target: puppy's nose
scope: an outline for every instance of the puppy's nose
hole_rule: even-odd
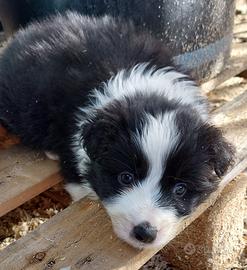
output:
[[[150,243],[154,241],[157,235],[157,229],[154,227],[148,222],[144,222],[138,225],[133,228],[133,235],[137,240],[142,242],[145,243]]]

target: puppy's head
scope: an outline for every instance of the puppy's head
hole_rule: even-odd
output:
[[[231,146],[227,143],[218,129],[202,121],[196,112],[188,106],[181,106],[175,109],[170,103],[163,104],[160,98],[149,97],[149,102],[142,106],[142,98],[138,97],[138,105],[132,106],[133,99],[118,102],[98,111],[94,118],[85,125],[83,139],[85,148],[90,159],[87,178],[104,205],[111,218],[115,232],[118,236],[134,246],[140,248],[158,247],[168,242],[174,235],[183,218],[191,213],[195,207],[209,196],[217,187],[219,179],[226,171],[232,160],[233,152]]]

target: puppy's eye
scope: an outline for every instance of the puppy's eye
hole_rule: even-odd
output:
[[[126,185],[130,185],[134,180],[134,175],[128,172],[123,172],[118,175],[118,180],[121,184]]]
[[[176,196],[181,197],[186,193],[187,189],[187,185],[184,183],[180,183],[176,184],[173,190],[173,192]]]

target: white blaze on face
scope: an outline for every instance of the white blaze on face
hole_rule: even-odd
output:
[[[161,196],[160,181],[164,172],[166,160],[178,142],[179,136],[175,122],[175,112],[174,111],[155,117],[147,114],[147,121],[142,130],[142,134],[136,134],[135,140],[140,146],[148,161],[149,168],[146,178],[141,180],[139,184],[122,192],[122,194],[107,201],[104,204],[112,220],[114,230],[119,237],[134,246],[139,248],[148,247],[158,247],[163,245],[173,238],[177,230],[180,220],[176,215],[176,211],[172,206],[168,207],[160,207],[158,202]],[[149,244],[142,243],[134,239],[131,235],[134,226],[143,222],[148,222],[158,230],[156,239],[153,243]],[[169,201],[165,204],[169,205]]]

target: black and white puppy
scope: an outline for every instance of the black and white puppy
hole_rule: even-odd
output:
[[[17,33],[4,50],[0,58],[0,117],[3,124],[12,132],[20,137],[23,144],[58,156],[67,189],[75,201],[85,196],[99,197],[110,216],[116,234],[133,246],[140,248],[157,247],[163,245],[173,237],[181,221],[212,192],[216,189],[220,178],[226,171],[232,160],[233,152],[231,146],[227,143],[218,129],[211,125],[208,119],[208,105],[206,99],[200,94],[200,90],[190,78],[176,70],[164,45],[147,34],[138,32],[133,25],[107,16],[100,18],[91,18],[68,12],[65,16],[58,15],[39,23],[35,23]]]

